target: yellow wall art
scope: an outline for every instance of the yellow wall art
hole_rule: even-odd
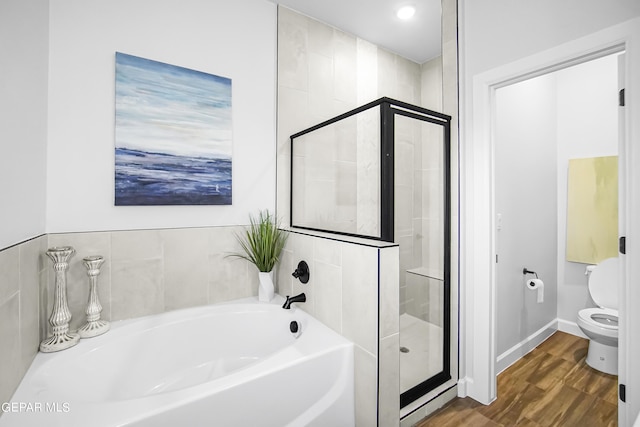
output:
[[[569,261],[592,264],[596,264],[607,258],[618,256],[618,156],[607,156],[590,158],[570,159],[568,167],[567,244],[566,259]]]

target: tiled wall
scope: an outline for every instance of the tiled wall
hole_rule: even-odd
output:
[[[231,300],[256,295],[258,283],[256,268],[244,260],[227,256],[231,252],[241,251],[234,234],[242,227],[212,227],[176,229],[49,234],[0,251],[0,359],[0,402],[8,401],[37,353],[40,341],[50,333],[48,319],[52,309],[55,277],[51,262],[45,253],[47,248],[55,246],[71,246],[77,251],[70,261],[67,273],[67,299],[72,316],[70,327],[76,329],[84,324],[90,282],[81,259],[89,255],[103,255],[105,260],[98,278],[98,289],[103,318],[111,321],[142,316],[177,309]]]
[[[278,13],[278,163],[287,167],[278,167],[278,212],[289,212],[289,178],[290,135],[383,96],[394,98],[437,111],[443,110],[443,59],[439,57],[422,64],[415,63],[361,39],[281,6]],[[297,217],[295,224],[360,234],[376,234],[370,224],[377,223],[377,209],[373,204],[380,189],[365,187],[380,180],[365,176],[362,171],[374,171],[378,151],[362,150],[364,144],[356,138],[362,138],[369,142],[379,137],[379,125],[371,124],[367,127],[377,135],[366,135],[362,128],[348,132],[341,129],[331,138],[321,138],[322,149],[310,153],[316,167],[308,174],[296,173],[297,186],[294,190],[295,212],[309,212],[309,218]],[[443,270],[442,215],[442,200],[442,141],[440,126],[412,123],[408,126],[397,126],[397,160],[414,166],[399,168],[396,186],[396,242],[400,244],[400,271],[418,267]],[[418,313],[420,301],[410,299],[418,290],[407,291],[406,273],[400,276],[401,312]],[[356,173],[342,173],[349,164],[343,152],[350,145],[340,141],[342,135],[354,140],[354,156],[360,166],[355,168]],[[296,157],[294,170],[304,170],[304,159]],[[318,227],[318,217],[331,227]],[[325,159],[324,167],[319,167],[320,159]],[[349,197],[344,197],[345,189],[350,189]],[[369,153],[374,153],[374,158],[365,158]],[[426,261],[422,254],[430,254]]]
[[[379,266],[379,279],[380,283],[379,296],[379,362],[378,366],[379,372],[378,407],[378,425],[393,427],[399,425],[400,402],[399,398],[400,394],[400,352],[399,311],[399,249],[397,246],[392,248],[385,248],[380,251]]]
[[[421,269],[428,270],[431,275],[442,278],[444,268],[444,191],[443,126],[422,122],[404,117],[396,117],[395,160],[396,164],[395,197],[395,241],[400,244],[400,269],[403,273],[400,278],[401,300],[401,311],[415,315],[414,304],[408,294],[414,292],[408,286],[420,286],[419,282],[408,280],[410,270]]]
[[[427,292],[425,280],[413,280],[416,273],[438,278],[443,281],[444,261],[444,213],[444,175],[445,171],[443,153],[444,142],[443,135],[443,127],[435,124],[419,122],[404,118],[401,126],[396,125],[396,163],[400,165],[396,174],[396,240],[400,245],[400,272],[401,312],[424,318],[425,299],[420,298],[421,294]],[[441,308],[433,307],[441,312]]]
[[[379,214],[380,210],[380,107],[376,106],[296,138],[294,142],[293,151],[294,159],[292,164],[294,177],[293,200],[293,224],[302,227],[320,229],[369,236],[380,236]]]
[[[233,233],[243,229],[239,227],[213,227],[209,228],[196,228],[53,234],[48,236],[48,246],[73,246],[77,252],[71,260],[67,275],[69,307],[72,313],[71,329],[83,325],[88,294],[88,277],[81,258],[91,255],[103,255],[105,259],[98,281],[99,296],[103,309],[102,316],[108,320],[118,320],[148,315],[178,309],[236,299],[257,294],[257,270],[245,260],[226,256],[232,252],[239,252],[240,248]],[[49,269],[49,297],[46,305],[47,313],[51,309],[54,276],[53,269]]]
[[[421,97],[421,69],[420,65],[385,50],[371,43],[283,7],[278,7],[278,166],[278,209],[283,215],[283,223],[289,224],[290,148],[290,135],[384,96],[419,105]],[[370,203],[370,189],[360,189],[362,193],[360,203]],[[357,211],[357,224],[368,224],[368,218],[361,216],[363,211]],[[359,136],[369,138],[363,131],[358,131]],[[360,179],[363,186],[371,180]]]
[[[47,236],[42,236],[0,251],[0,402],[8,401],[37,353],[41,334],[39,318],[40,306],[40,296],[45,293],[46,273],[48,258],[44,255],[47,245]]]
[[[401,314],[405,312],[420,319],[438,326],[443,326],[444,290],[443,280],[431,277],[421,271],[422,269],[415,269],[407,272],[405,276],[406,280],[406,293],[404,301],[401,298],[401,307],[405,306],[406,311],[401,311]]]
[[[352,242],[337,240],[335,235],[317,236],[291,232],[283,254],[277,278],[278,292],[284,296],[305,292],[308,301],[297,305],[337,332],[355,343],[356,426],[375,426],[379,407],[380,425],[391,426],[398,423],[399,399],[398,366],[399,329],[398,320],[398,249],[396,245],[383,243],[379,246],[373,241],[354,238]],[[306,284],[302,284],[291,276],[300,260],[305,260],[310,266],[310,281]]]
[[[283,7],[278,7],[278,187],[277,200],[278,212],[283,213],[283,223],[288,224],[290,188],[289,166],[291,157],[289,136],[295,133],[382,96],[386,96],[439,111],[442,110],[443,80],[442,73],[444,57],[421,66],[360,39]],[[395,272],[395,276],[390,274],[387,279],[395,284],[386,291],[380,290],[380,301],[392,301],[396,306],[392,314],[383,315],[385,303],[380,308],[379,354],[367,352],[366,342],[357,343],[356,362],[358,397],[358,425],[376,425],[376,408],[373,404],[373,376],[362,376],[363,371],[375,376],[376,368],[380,369],[380,397],[378,415],[379,425],[392,426],[399,423],[399,351],[398,319],[399,309],[399,259],[405,256],[413,260],[413,247],[420,253],[426,249],[420,244],[414,244],[414,237],[409,237],[406,243],[407,254],[400,255],[398,247],[394,247],[395,254],[383,270]],[[306,309],[337,330],[337,307],[330,308],[318,300],[326,299],[333,284],[307,288],[311,294],[320,293]],[[319,258],[318,265],[327,278],[338,277],[345,268],[344,259],[351,252],[343,249],[340,267],[336,265],[338,249],[334,249],[329,260]],[[317,238],[308,237],[297,243],[294,237],[288,247],[306,253],[309,260],[314,254],[314,245],[324,246],[328,243],[315,243]],[[432,218],[419,216],[415,220],[410,208],[405,227],[413,231],[415,223],[422,227]],[[455,45],[448,45],[446,69],[451,72],[449,59],[456,56]],[[389,252],[380,248],[380,264],[371,263],[367,271],[380,267]],[[407,187],[407,196],[412,200],[414,187]],[[349,310],[348,302],[344,301],[338,306],[343,310]],[[301,291],[300,285],[291,285],[293,294]],[[421,170],[418,179],[428,174]],[[361,218],[357,217],[357,223],[366,223]],[[455,72],[449,76],[455,81]],[[349,337],[343,326],[342,333]],[[450,77],[446,83],[451,84]],[[320,198],[315,202],[322,203]]]

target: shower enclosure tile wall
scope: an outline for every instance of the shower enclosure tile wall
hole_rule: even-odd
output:
[[[422,320],[442,326],[442,287],[444,260],[443,236],[444,230],[443,156],[442,131],[439,126],[428,123],[421,123],[411,119],[398,117],[395,124],[396,136],[396,164],[401,166],[396,168],[396,208],[395,237],[401,248],[400,261],[400,269],[403,273],[400,278],[401,296],[400,314],[407,313]]]
[[[296,232],[290,232],[277,275],[278,293],[283,296],[306,292],[307,301],[297,306],[312,315],[337,332],[355,343],[356,426],[376,425],[376,416],[379,410],[381,419],[396,420],[379,425],[390,426],[398,423],[399,400],[397,347],[393,350],[393,342],[398,343],[398,248],[396,244],[354,238],[350,241],[335,240],[335,235],[321,233],[313,235]],[[306,284],[302,284],[290,275],[300,260],[305,260],[310,266],[310,281]]]
[[[455,1],[446,1],[442,4],[445,17],[443,39],[446,44],[443,48],[445,60],[436,58],[422,65],[418,65],[358,38],[354,37],[283,7],[279,7],[278,20],[278,131],[277,206],[285,224],[290,223],[289,212],[291,183],[289,174],[291,161],[289,136],[309,127],[382,96],[386,96],[439,111],[443,111],[443,88],[447,96],[445,113],[454,114],[457,109],[451,100],[455,98],[456,65],[455,30]],[[384,362],[383,348],[399,347],[399,336],[391,334],[382,337],[380,360],[381,383],[388,372],[398,372],[398,353],[387,355],[396,362]],[[429,300],[442,302],[436,283],[416,284],[409,294],[416,296],[418,292],[426,292],[427,297],[420,307],[415,307],[415,313],[424,312]],[[433,238],[423,235],[422,239],[408,238],[410,245],[409,260],[431,249],[429,245]],[[419,232],[432,222],[428,209],[423,209],[423,213],[406,215],[412,229]],[[435,183],[429,180],[429,164],[425,163],[412,172],[410,181],[423,183],[425,192]],[[421,200],[408,185],[406,200],[411,200],[411,209],[427,204],[429,200]],[[394,425],[398,423],[398,411],[390,415],[381,409],[379,422],[387,419],[383,425]],[[431,309],[427,321],[442,327],[442,310]],[[345,95],[343,81],[354,81],[351,71],[356,75],[352,99]],[[403,303],[408,287],[402,286],[399,293],[395,288],[397,305]],[[318,56],[323,56],[324,73],[310,72],[318,62]],[[452,271],[453,300],[457,300],[457,271]],[[456,315],[452,315],[452,334],[457,336]],[[454,201],[452,223],[457,221],[455,194],[451,194]],[[398,278],[406,283],[409,273],[398,273]],[[353,192],[340,194],[345,200],[352,200],[353,196]],[[291,289],[294,294],[303,290],[295,282]],[[389,319],[381,318],[381,331],[385,328]],[[366,365],[366,358],[356,357],[356,364],[360,361]],[[456,228],[452,227],[452,239],[457,239]],[[457,350],[452,350],[451,360],[456,359]],[[451,265],[457,265],[457,257],[453,256]],[[415,267],[430,267],[424,264],[415,264]],[[452,186],[457,186],[454,172]],[[457,364],[451,363],[454,367],[457,379]],[[324,90],[315,91],[316,84]],[[452,165],[458,163],[454,154]],[[436,227],[436,234],[440,235],[442,231]],[[346,60],[350,67],[341,65]],[[443,79],[443,68],[448,72]],[[400,308],[395,313],[396,323]],[[381,401],[381,408],[388,404]],[[451,342],[456,343],[457,339],[452,337]],[[310,305],[307,310],[316,310]],[[390,400],[397,400],[397,394]],[[356,43],[347,42],[352,38]],[[420,280],[433,281],[429,278]]]
[[[360,153],[359,138],[354,134],[342,140],[336,131],[344,123],[357,123],[359,115],[381,117],[374,129],[380,136],[376,139],[380,148],[373,150],[380,160],[374,163],[378,168],[380,210],[371,212],[373,218],[379,218],[379,229],[361,236],[363,245],[370,246],[378,242],[395,241],[400,243],[399,255],[384,266],[395,271],[394,283],[398,284],[407,274],[419,278],[409,289],[434,294],[433,298],[418,306],[424,313],[400,313],[399,286],[387,290],[381,283],[364,298],[358,291],[353,295],[343,292],[342,301],[348,301],[349,310],[342,312],[342,319],[354,313],[358,319],[375,308],[375,295],[380,302],[394,301],[394,310],[384,312],[382,303],[378,303],[380,323],[378,329],[357,328],[358,333],[372,333],[371,341],[351,336],[348,328],[335,329],[373,353],[373,343],[388,350],[397,342],[396,351],[378,355],[379,376],[388,382],[385,388],[378,388],[378,406],[380,415],[408,405],[450,379],[449,342],[449,248],[449,116],[387,98],[381,98],[292,135],[291,144],[293,159],[291,166],[292,185],[291,224],[293,230],[323,231],[333,239],[344,240],[358,233],[358,227],[343,228],[335,214],[341,205],[335,203],[340,187],[348,185],[358,188],[358,182],[344,182],[328,179],[325,175],[335,164],[336,143],[355,146]],[[317,217],[307,197],[320,199],[327,209],[324,214]],[[335,276],[333,266],[318,262],[320,276]],[[323,318],[318,307],[310,306],[319,318],[335,328],[335,318]],[[389,387],[392,382],[401,394],[400,399],[389,397]],[[388,273],[382,276],[382,250],[377,271],[380,279],[391,277]],[[311,288],[319,296],[318,290],[331,288],[333,282]],[[318,156],[323,146],[334,155]],[[358,268],[350,267],[347,273],[358,272]],[[354,278],[368,276],[364,270]],[[441,307],[430,307],[435,302],[439,302]],[[399,336],[391,337],[386,335],[388,331]],[[399,371],[399,377],[388,373]],[[356,205],[356,210],[369,208]],[[367,280],[373,283],[376,275]],[[346,283],[358,283],[351,279]],[[353,285],[348,290],[358,289]],[[437,322],[430,322],[432,316]]]
[[[304,140],[299,152],[294,153],[293,181],[298,184],[293,188],[294,211],[302,214],[293,219],[296,224],[308,228],[320,228],[320,224],[330,224],[329,228],[338,232],[370,236],[380,235],[380,224],[378,218],[380,207],[380,156],[379,113],[373,109],[317,130],[300,138]]]
[[[289,167],[290,161],[289,136],[299,131],[380,97],[385,96],[420,105],[422,73],[429,73],[429,67],[425,68],[368,42],[281,6],[278,10],[278,161],[277,178],[278,182],[277,205],[284,224],[289,223],[290,184]],[[370,197],[371,192],[361,191],[360,198]],[[316,68],[321,63],[323,72],[318,72]],[[359,223],[365,222],[363,218],[358,218]],[[367,138],[362,132],[359,137]]]

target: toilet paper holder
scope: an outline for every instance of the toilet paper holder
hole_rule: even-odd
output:
[[[534,271],[529,270],[525,267],[524,269],[523,267],[523,275],[530,274],[534,274],[537,280],[539,278],[537,273]]]

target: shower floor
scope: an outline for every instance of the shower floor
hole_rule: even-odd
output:
[[[402,393],[427,379],[442,370],[443,344],[443,333],[441,327],[405,313],[400,315],[400,392]]]

